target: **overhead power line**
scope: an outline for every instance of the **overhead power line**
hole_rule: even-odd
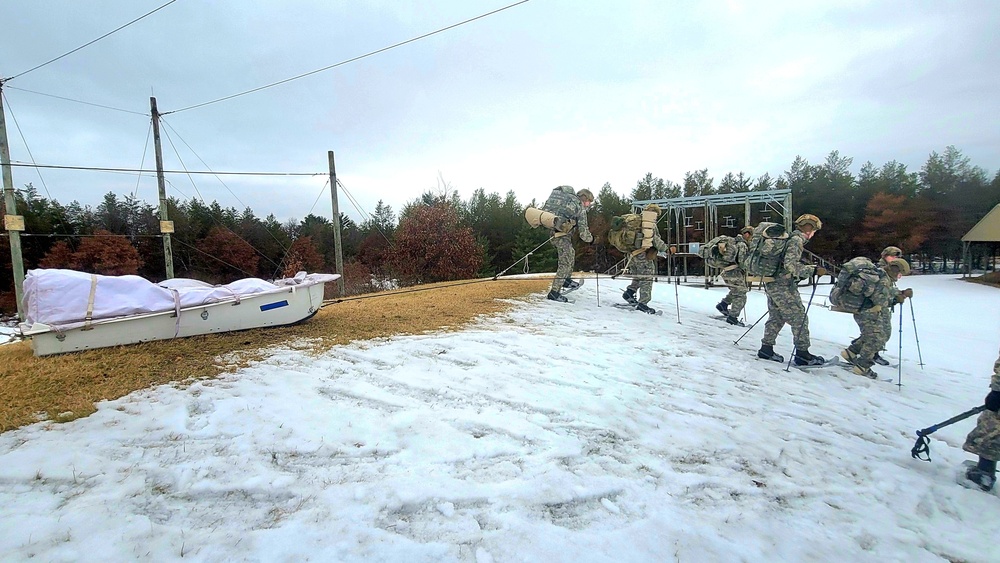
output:
[[[0,90],[0,96],[2,96],[6,104],[6,111],[10,112],[12,119],[24,145],[29,157],[34,165],[34,158],[26,139],[14,113],[12,106],[8,103],[5,95]],[[35,170],[47,195],[51,200],[51,196],[40,170],[37,167]]]
[[[3,87],[8,89],[31,93],[33,94],[50,97],[62,100],[111,110],[138,115],[145,117],[149,116],[148,111],[146,113],[118,108],[110,106],[93,103],[66,97],[15,87],[4,84]]]
[[[161,116],[206,106],[270,88],[344,65],[396,48],[443,32],[492,15],[525,3],[530,0],[522,0],[492,11],[439,29],[398,43],[315,70],[242,92],[175,110],[161,113]]]
[[[12,80],[33,71],[43,67],[80,50],[101,40],[133,24],[177,1],[171,0],[159,7],[121,26],[107,33],[74,49],[43,63],[24,71],[4,80],[5,81]]]
[[[163,173],[176,174],[200,174],[223,175],[262,176],[312,176],[327,175],[327,172],[305,173],[283,172],[239,172],[205,171],[171,170],[164,170]],[[17,167],[75,170],[141,173],[157,173],[155,169],[151,170],[147,169],[91,167],[50,165],[22,163],[15,163],[11,162],[10,166]]]

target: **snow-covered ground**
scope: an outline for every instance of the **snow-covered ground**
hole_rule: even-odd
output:
[[[710,317],[724,290],[656,284],[652,305],[665,311],[660,317],[614,308],[626,281],[589,280],[568,306],[536,297],[507,313],[483,318],[463,331],[355,343],[315,356],[293,344],[275,348],[266,360],[232,374],[179,389],[167,385],[101,404],[94,415],[65,424],[40,423],[0,435],[0,560],[396,561],[999,561],[995,544],[1000,497],[956,485],[959,464],[970,457],[959,449],[974,418],[943,429],[931,436],[932,464],[910,458],[915,432],[982,403],[1000,343],[1000,291],[947,276],[905,277],[900,287],[912,286],[920,349],[925,367],[920,368],[909,304],[903,307],[902,385],[859,377],[837,367],[805,372],[755,358],[763,323],[734,345],[744,330]],[[858,333],[850,316],[826,310],[819,294],[810,311],[813,353],[831,356]],[[753,291],[747,311],[751,323],[766,311],[763,294]],[[896,361],[899,341],[897,314],[886,357]],[[787,356],[792,350],[788,327],[775,348]],[[896,379],[896,368],[875,368]],[[675,288],[681,303],[678,323]]]

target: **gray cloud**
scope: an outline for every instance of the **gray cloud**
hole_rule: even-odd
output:
[[[995,171],[1000,159],[996,128],[999,50],[995,37],[1000,11],[986,2],[589,2],[537,0],[400,48],[260,92],[164,116],[164,130],[180,155],[164,140],[166,167],[204,169],[199,157],[215,170],[325,172],[327,150],[336,150],[339,177],[367,211],[381,198],[396,209],[444,179],[466,197],[477,187],[503,192],[513,188],[524,203],[562,182],[597,188],[607,181],[624,194],[647,172],[679,182],[686,171],[708,167],[714,177],[741,170],[752,175],[781,173],[798,153],[817,163],[832,149],[855,159],[855,165],[896,159],[916,170],[930,152],[954,143],[979,166]],[[30,160],[9,116],[15,115],[36,162],[54,164],[137,167],[141,163],[149,118],[25,93],[22,88],[148,114],[149,95],[156,95],[161,112],[169,112],[312,71],[500,7],[503,3],[455,1],[416,5],[396,2],[179,2],[83,50],[12,81],[5,88],[12,155],[18,161]],[[8,77],[84,43],[160,5],[161,1],[47,2],[0,3],[0,20],[13,23],[0,38],[0,76]],[[327,199],[312,207],[326,179],[224,178],[228,189],[211,177],[197,177],[197,191],[209,200],[283,218],[330,213]],[[53,198],[95,205],[108,190],[124,195],[137,189],[136,177],[103,173],[41,171]],[[197,195],[188,178],[173,176],[168,191],[183,198]],[[140,197],[155,201],[155,181],[145,177],[137,183]],[[40,183],[37,175],[23,168],[15,171],[15,184]],[[341,200],[341,209],[360,219],[350,202]],[[152,167],[152,148],[146,148],[145,167]]]

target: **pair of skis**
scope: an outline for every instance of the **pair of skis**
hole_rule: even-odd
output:
[[[560,292],[560,294],[564,296],[577,290],[583,285],[585,279],[576,280],[572,279],[568,280],[572,284],[568,287],[564,286]],[[631,310],[636,311],[638,303],[614,303],[613,306],[620,309]],[[651,314],[662,316],[662,310],[658,310]]]
[[[638,303],[613,303],[612,306],[619,309],[627,310],[638,311],[637,307]],[[656,310],[655,313],[649,313],[658,316],[662,316],[662,310]]]
[[[848,362],[841,362],[840,357],[835,355],[827,359],[822,364],[808,365],[796,365],[793,359],[791,366],[806,372],[836,366],[852,373],[853,375],[853,364]],[[893,382],[893,379],[878,378],[873,380],[889,382]]]

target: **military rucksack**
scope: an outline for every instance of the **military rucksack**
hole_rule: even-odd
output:
[[[739,240],[731,236],[725,235],[721,235],[714,238],[704,245],[699,250],[699,254],[710,267],[723,269],[738,263],[741,258],[739,251]]]
[[[612,219],[608,236],[609,243],[620,251],[626,253],[630,253],[640,248],[642,237],[642,218],[641,214],[632,213],[621,216],[617,216]]]
[[[856,257],[841,266],[841,270],[830,293],[829,301],[835,311],[854,313],[870,309],[881,303],[879,292],[881,285],[880,280],[886,274],[867,257]]]
[[[782,271],[784,258],[789,239],[789,235],[782,224],[768,222],[762,222],[754,228],[749,245],[749,250],[746,261],[747,272],[750,276],[761,277],[775,277]]]

